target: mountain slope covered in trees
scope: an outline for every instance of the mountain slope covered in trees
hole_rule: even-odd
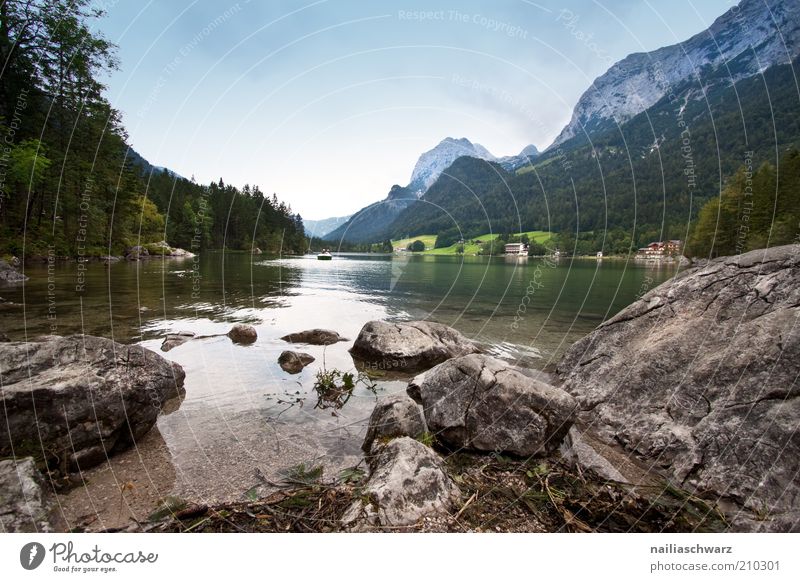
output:
[[[100,76],[116,68],[115,47],[92,29],[92,21],[103,15],[89,0],[8,0],[0,3],[0,60],[3,64],[0,86],[0,254],[78,256],[120,253],[126,246],[166,239],[173,245],[198,248],[248,248],[253,244],[265,250],[300,250],[306,246],[301,219],[274,196],[268,198],[255,187],[234,188],[219,182],[204,186],[151,166],[130,150],[120,115],[106,100]]]
[[[729,178],[747,161],[757,167],[766,162],[777,165],[781,154],[800,143],[800,99],[795,77],[797,63],[769,68],[761,75],[745,78],[732,85],[713,83],[709,76],[685,82],[640,115],[623,124],[593,134],[590,141],[577,137],[545,153],[528,168],[494,185],[468,179],[456,186],[445,176],[428,190],[438,211],[431,210],[433,204],[425,205],[428,195],[400,216],[390,232],[397,236],[438,233],[449,220],[448,228],[459,227],[467,238],[485,232],[513,232],[541,230],[562,233],[563,243],[572,248],[583,232],[591,234],[592,244],[584,249],[625,252],[654,240],[673,238],[685,240],[700,207],[720,193]],[[461,175],[481,174],[486,162],[467,158],[457,161]],[[463,192],[472,191],[482,204],[464,204]],[[446,196],[446,189],[459,191]]]

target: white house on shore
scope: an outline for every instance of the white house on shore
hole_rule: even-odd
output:
[[[646,247],[641,247],[634,257],[638,259],[657,260],[664,258],[671,258],[675,256],[681,256],[683,244],[681,240],[670,240],[665,242],[661,241],[656,242],[652,242]]]
[[[505,254],[510,255],[527,256],[529,248],[527,244],[523,243],[509,243],[505,245]]]

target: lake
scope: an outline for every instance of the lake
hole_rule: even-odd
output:
[[[374,319],[428,319],[455,327],[501,359],[527,367],[550,371],[566,348],[641,295],[674,274],[675,265],[643,265],[621,260],[551,260],[524,258],[405,255],[345,255],[319,262],[314,256],[274,258],[235,253],[207,252],[196,258],[80,265],[64,262],[27,266],[27,284],[0,288],[0,331],[17,341],[41,335],[83,333],[108,337],[123,343],[139,343],[184,366],[186,397],[159,418],[158,425],[136,447],[85,473],[85,484],[60,497],[67,527],[119,527],[132,516],[143,518],[167,495],[208,503],[246,499],[267,492],[286,467],[323,465],[328,478],[361,461],[360,444],[376,395],[361,385],[342,409],[319,408],[313,388],[315,374],[322,368],[354,369],[348,350],[352,341],[328,346],[296,346],[317,359],[298,375],[285,374],[277,364],[278,354],[292,346],[279,339],[282,335],[315,327],[330,328],[353,341],[364,322]],[[159,348],[167,332],[190,331],[200,335],[225,334],[236,321],[254,325],[259,333],[257,343],[247,346],[234,345],[225,335],[194,340],[163,354]],[[378,395],[405,389],[404,379],[376,379]]]

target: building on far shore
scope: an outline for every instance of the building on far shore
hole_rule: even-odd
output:
[[[678,240],[670,240],[665,242],[661,241],[649,243],[646,247],[643,247],[638,250],[635,256],[636,259],[652,260],[669,259],[682,255],[682,241]]]
[[[509,243],[505,245],[505,254],[510,255],[527,256],[529,248],[527,244],[523,243]]]

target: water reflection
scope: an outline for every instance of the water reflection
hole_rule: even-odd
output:
[[[164,443],[141,443],[133,458],[144,469],[163,463],[163,450],[169,450],[169,493],[206,502],[242,499],[244,493],[287,467],[303,463],[323,464],[329,473],[360,462],[360,442],[377,395],[405,390],[404,378],[376,378],[375,391],[356,383],[345,405],[332,409],[316,407],[315,377],[321,371],[357,372],[348,351],[352,341],[326,346],[290,345],[278,338],[310,328],[329,328],[352,340],[366,321],[374,319],[427,319],[448,324],[484,344],[491,354],[518,364],[544,369],[553,364],[567,346],[675,272],[670,266],[639,265],[611,259],[582,261],[461,257],[348,255],[321,262],[314,257],[254,258],[247,254],[205,253],[197,260],[153,260],[137,263],[89,264],[83,293],[75,292],[76,265],[60,264],[50,273],[44,265],[25,269],[31,279],[23,285],[3,288],[0,294],[7,301],[0,312],[1,330],[15,340],[47,333],[84,333],[137,342],[157,352],[167,332],[189,331],[199,335],[225,334],[235,321],[254,324],[259,339],[250,346],[235,345],[224,335],[191,340],[162,355],[182,365],[186,372],[186,397],[178,410],[159,418],[158,429]],[[285,374],[276,360],[286,348],[309,352],[316,360],[297,375]],[[103,498],[100,490],[74,499]]]

